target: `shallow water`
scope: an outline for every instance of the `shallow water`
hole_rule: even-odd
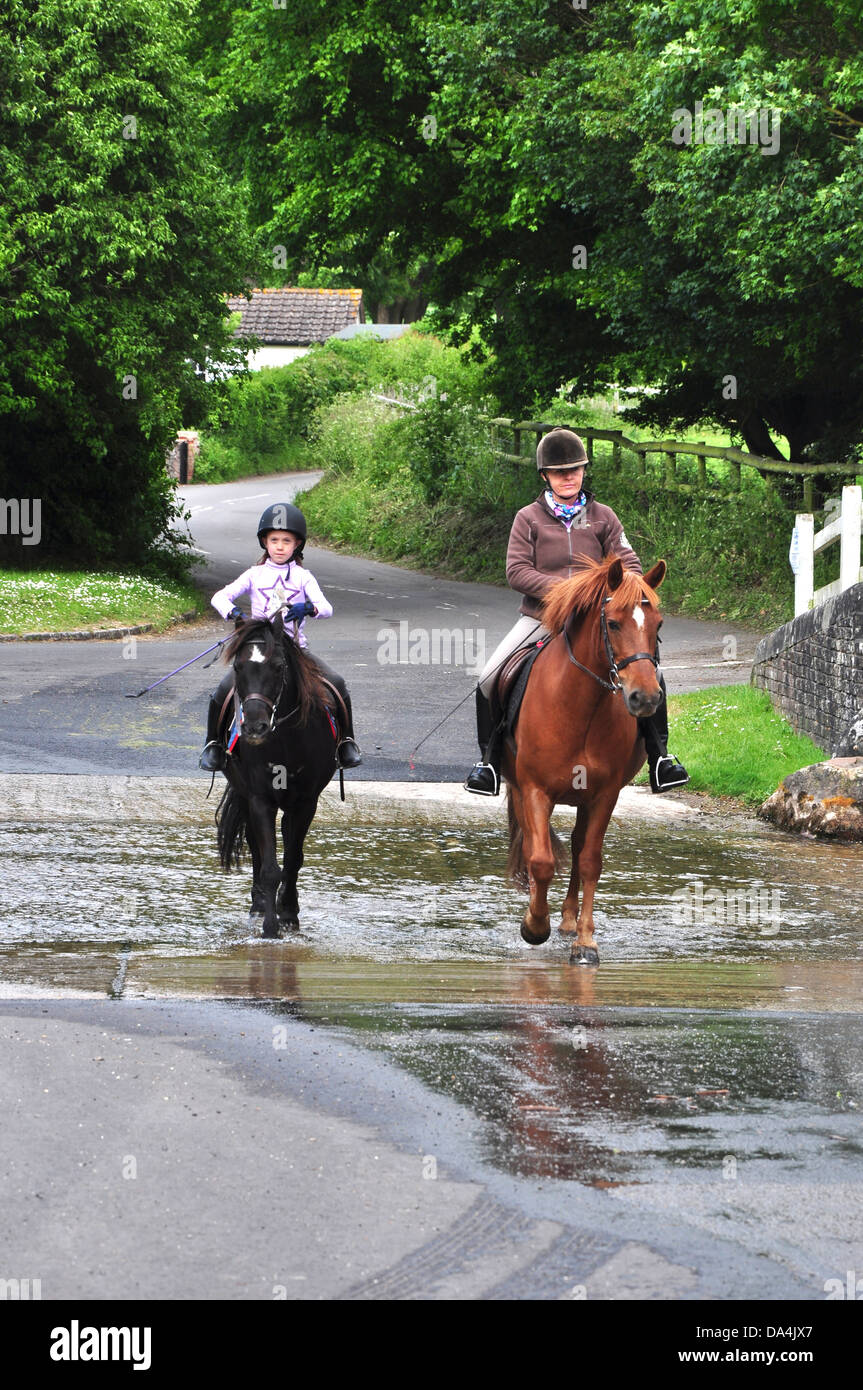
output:
[[[797,1209],[797,1185],[819,1195],[837,1250],[847,1226],[843,1204],[851,1183],[860,1191],[863,1093],[863,848],[783,836],[754,821],[620,819],[610,826],[598,899],[599,970],[568,965],[569,944],[556,934],[539,949],[523,944],[517,929],[526,897],[503,881],[506,848],[503,822],[431,821],[402,807],[388,824],[357,818],[347,825],[320,820],[312,830],[300,882],[301,932],[269,943],[247,928],[250,870],[225,876],[218,867],[214,830],[190,819],[165,830],[154,821],[14,821],[0,830],[5,875],[0,917],[0,996],[59,990],[82,995],[234,998],[284,1019],[287,1014],[385,1055],[402,1069],[463,1106],[477,1155],[499,1173],[541,1185],[562,1179],[611,1190],[618,1200],[683,1212],[723,1239],[734,1231],[760,1251],[765,1220],[784,1231]],[[558,912],[566,886],[557,879],[551,901]],[[737,892],[756,894],[739,910]]]
[[[155,991],[236,995],[426,999],[439,997],[672,1003],[681,999],[708,1007],[765,1002],[767,996],[800,994],[813,1007],[846,1007],[858,998],[863,969],[863,847],[794,838],[746,820],[617,821],[608,830],[596,915],[602,966],[599,973],[568,967],[568,947],[555,933],[544,947],[527,947],[517,931],[526,896],[504,882],[505,832],[502,822],[442,825],[401,813],[395,826],[354,821],[348,826],[318,822],[310,836],[300,882],[302,932],[277,943],[263,942],[247,928],[250,869],[225,876],[218,867],[213,828],[188,823],[165,829],[148,821],[9,823],[0,832],[5,882],[0,910],[0,979],[106,992]],[[558,913],[566,883],[556,878],[550,900]]]
[[[601,1187],[678,1180],[684,1167],[689,1178],[716,1184],[717,1203],[735,1182],[784,1184],[816,1179],[822,1183],[860,1182],[863,1153],[863,1020],[859,1017],[748,1016],[672,1010],[653,1013],[632,1007],[610,1011],[556,1006],[539,1010],[475,1006],[344,1006],[325,1002],[299,1006],[299,1016],[384,1053],[435,1091],[444,1092],[470,1109],[480,1123],[476,1132],[484,1160],[518,1177],[571,1179]]]
[[[749,822],[707,827],[701,821],[662,825],[629,821],[611,825],[605,841],[605,864],[597,896],[597,932],[606,960],[669,959],[706,953],[725,960],[787,958],[816,950],[821,958],[863,958],[863,847],[785,837]],[[189,826],[167,830],[130,822],[77,826],[63,821],[55,825],[11,824],[0,830],[5,880],[0,915],[0,944],[115,943],[119,936],[137,946],[177,951],[224,950],[250,938],[246,923],[251,870],[224,875],[218,867],[212,830]],[[518,959],[525,953],[516,929],[526,897],[504,882],[505,843],[501,826],[485,825],[432,830],[428,825],[353,825],[348,832],[332,825],[313,828],[300,881],[302,940],[323,955],[366,957],[377,961]],[[549,899],[559,912],[566,881],[557,877]]]

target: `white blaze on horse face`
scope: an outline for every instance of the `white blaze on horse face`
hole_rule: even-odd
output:
[[[249,656],[249,660],[255,662],[263,663],[266,659],[261,649],[256,645],[254,645]]]
[[[643,628],[645,623],[643,608],[638,604],[633,610],[632,616],[634,621],[639,628]]]

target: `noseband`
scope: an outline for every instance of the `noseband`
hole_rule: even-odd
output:
[[[609,671],[610,681],[604,679],[578,661],[573,654],[567,626],[564,625],[563,634],[569,661],[590,676],[607,690],[616,693],[623,689],[619,677],[619,672],[631,663],[641,660],[649,660],[656,669],[659,664],[658,657],[646,652],[637,653],[618,662],[612,648],[606,620],[606,606],[610,596],[607,592],[603,597],[601,605],[600,628],[610,669]],[[642,604],[648,604],[649,600],[643,597]],[[658,635],[656,639],[658,645],[660,640]]]

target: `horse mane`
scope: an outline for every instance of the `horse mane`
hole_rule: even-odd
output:
[[[576,574],[558,582],[550,588],[542,605],[541,618],[543,625],[554,634],[561,632],[571,614],[582,615],[598,605],[607,585],[608,575],[612,566],[619,561],[619,557],[611,555],[599,560],[585,559]],[[659,606],[658,594],[644,580],[642,576],[624,567],[621,585],[613,592],[625,606],[634,606],[646,597],[654,608]]]
[[[296,642],[286,637],[281,644],[283,656],[293,675],[296,686],[301,723],[307,723],[314,709],[323,707],[327,701],[326,689],[316,664]],[[271,623],[266,618],[241,621],[236,631],[227,641],[222,656],[226,663],[231,662],[238,651],[247,641],[260,641],[265,648],[266,660],[280,659],[277,653],[277,638]]]

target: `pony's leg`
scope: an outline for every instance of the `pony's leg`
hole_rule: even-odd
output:
[[[247,837],[251,854],[253,875],[252,882],[250,916],[249,925],[256,928],[262,923],[265,909],[265,896],[260,885],[261,859],[256,840],[251,825],[249,825]]]
[[[579,862],[588,823],[587,807],[581,806],[577,810],[576,822],[571,835],[571,852],[572,862],[570,878],[566,896],[563,903],[562,919],[558,930],[562,935],[575,935],[577,931],[577,924],[579,900],[580,876]]]
[[[262,937],[273,938],[278,936],[278,926],[275,902],[277,889],[281,878],[281,872],[276,855],[275,844],[275,805],[260,795],[249,798],[249,815],[248,822],[252,829],[259,856],[259,871],[257,881],[258,902],[263,913]]]
[[[284,815],[282,821],[282,833],[284,853],[280,903],[278,912],[280,924],[291,930],[299,930],[299,909],[297,889],[297,878],[304,861],[303,847],[305,838],[317,808],[317,799],[300,803]]]
[[[547,895],[549,885],[554,874],[555,860],[550,831],[550,816],[554,805],[541,788],[532,786],[522,792],[520,809],[524,840],[524,857],[529,875],[530,901],[521,926],[521,937],[530,944],[540,944],[548,939],[550,930]]]
[[[582,900],[576,926],[576,938],[572,945],[570,962],[585,965],[599,965],[599,955],[594,935],[593,905],[597,886],[602,870],[602,847],[604,838],[618,795],[616,790],[612,795],[583,808],[579,812],[579,829],[582,811],[586,813],[587,824],[581,837],[581,847],[578,859],[578,868],[582,884]]]

